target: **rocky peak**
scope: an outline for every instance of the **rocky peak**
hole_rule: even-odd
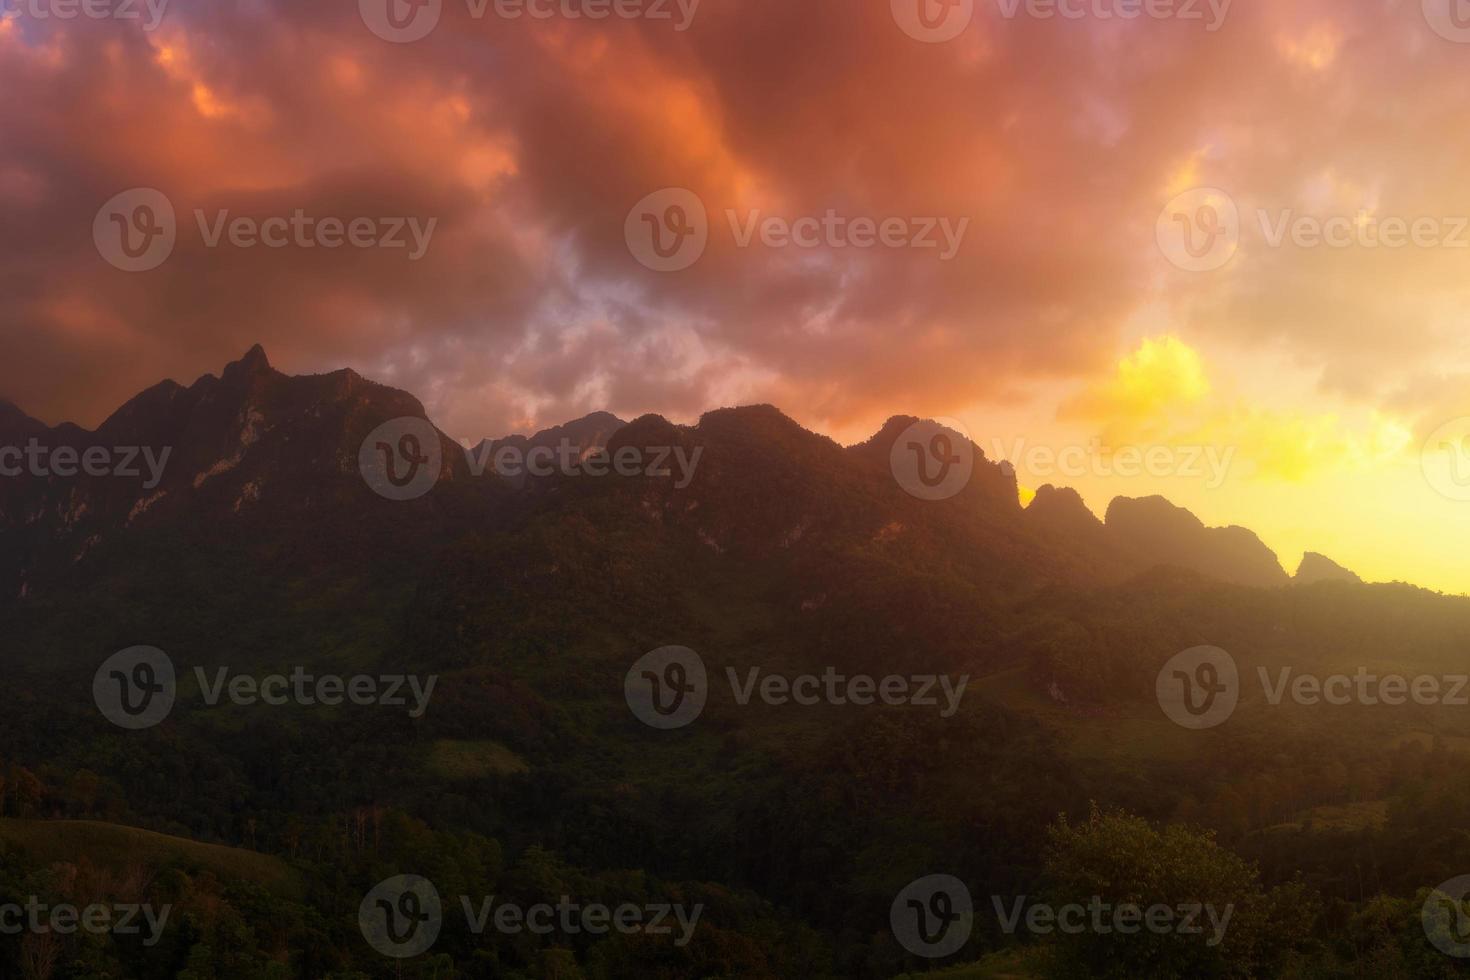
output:
[[[1102,522],[1090,511],[1077,491],[1068,487],[1058,487],[1048,484],[1040,487],[1026,509],[1028,519],[1039,525],[1063,531],[1075,531],[1080,530],[1095,531],[1103,529]]]
[[[1120,547],[1128,549],[1146,564],[1185,568],[1232,583],[1255,586],[1279,586],[1289,581],[1276,556],[1253,532],[1241,527],[1208,528],[1193,513],[1159,496],[1141,498],[1115,498],[1109,506],[1105,520],[1106,529]]]
[[[1361,584],[1362,579],[1355,573],[1319,553],[1306,552],[1294,576],[1294,581],[1299,584],[1307,584],[1323,581],[1343,581]]]

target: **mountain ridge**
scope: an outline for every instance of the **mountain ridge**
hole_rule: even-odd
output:
[[[1157,566],[1181,568],[1234,584],[1275,588],[1292,582],[1274,553],[1246,527],[1207,527],[1194,514],[1162,497],[1115,497],[1100,520],[1071,488],[1045,486],[1022,508],[1014,470],[971,443],[974,470],[955,498],[936,504],[913,499],[900,489],[891,469],[897,440],[921,419],[895,414],[868,439],[845,447],[767,404],[711,409],[688,427],[651,414],[631,421],[600,411],[534,433],[483,440],[469,451],[436,428],[444,459],[437,484],[456,484],[473,497],[473,459],[487,460],[505,446],[521,450],[570,443],[581,460],[593,452],[671,444],[692,458],[708,449],[682,489],[648,477],[637,481],[637,495],[620,506],[658,514],[670,526],[686,526],[715,549],[770,555],[803,541],[883,541],[902,536],[939,555],[962,545],[1005,555],[1016,575],[1040,580],[1115,581]],[[39,478],[0,485],[0,536],[8,535],[22,557],[7,583],[0,567],[0,595],[13,595],[33,564],[59,564],[44,553],[60,545],[75,564],[84,552],[121,530],[167,518],[228,521],[261,507],[276,518],[328,510],[373,511],[357,471],[359,447],[369,431],[396,418],[416,418],[432,424],[421,401],[408,392],[368,380],[349,369],[314,375],[287,375],[273,368],[263,347],[256,345],[216,375],[204,374],[188,387],[166,379],[126,401],[91,434],[74,426],[42,427],[17,407],[0,408],[0,441],[47,433],[58,442],[78,446],[130,443],[171,449],[167,472],[155,487],[140,487],[121,480]],[[604,494],[559,477],[502,481],[509,492],[562,495]]]

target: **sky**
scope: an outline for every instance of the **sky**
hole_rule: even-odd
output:
[[[200,0],[0,0],[0,393],[43,421],[96,425],[131,395],[167,376],[185,384],[262,343],[278,369],[301,374],[346,367],[417,394],[446,433],[468,440],[549,426],[599,409],[692,422],[710,408],[769,401],[809,428],[855,443],[896,413],[957,419],[991,458],[1010,458],[1023,487],[1074,485],[1098,514],[1113,497],[1162,493],[1211,524],[1251,526],[1292,571],[1304,550],[1321,551],[1367,577],[1470,593],[1470,127],[1470,11],[1457,0],[580,0]]]

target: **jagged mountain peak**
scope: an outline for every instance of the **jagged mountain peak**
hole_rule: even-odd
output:
[[[225,381],[235,377],[246,376],[244,377],[267,375],[275,373],[263,347],[259,344],[255,344],[239,359],[226,365],[222,376]]]
[[[1099,530],[1103,527],[1102,522],[1087,506],[1078,492],[1072,488],[1046,484],[1036,490],[1035,495],[1025,509],[1029,519],[1062,530],[1084,528]]]
[[[922,423],[936,425],[957,436],[970,442],[974,449],[976,459],[987,459],[984,450],[972,441],[966,433],[956,430],[940,421],[908,415],[895,415],[887,419],[877,432],[866,441],[852,448],[872,447],[881,448],[885,453],[893,442],[912,426]]]
[[[1146,521],[1154,524],[1182,529],[1202,529],[1206,526],[1199,518],[1186,508],[1177,505],[1160,495],[1133,498],[1120,496],[1111,500],[1103,522],[1109,526],[1130,524]]]
[[[1276,586],[1286,584],[1289,580],[1276,555],[1251,531],[1242,527],[1208,527],[1192,512],[1157,495],[1141,498],[1117,497],[1109,504],[1104,525],[1121,547],[1129,549],[1147,564],[1175,566],[1200,572],[1225,581],[1251,586]]]
[[[774,406],[763,403],[733,407],[725,407],[704,413],[694,428],[698,432],[716,437],[737,433],[769,440],[773,446],[783,445],[794,448],[803,445],[821,444],[826,447],[839,448],[835,441],[824,435],[808,429]]]
[[[1273,553],[1248,529],[1211,526],[1161,496],[1114,499],[1101,522],[1073,488],[1043,485],[1023,512],[1018,499],[1014,469],[989,460],[972,440],[974,470],[951,504],[939,506],[905,495],[898,442],[915,424],[940,425],[909,415],[894,415],[866,442],[845,448],[766,403],[710,410],[693,426],[676,425],[655,414],[628,421],[601,410],[528,436],[509,437],[496,443],[528,447],[570,440],[584,450],[629,446],[650,451],[664,468],[673,446],[689,466],[688,482],[642,479],[625,499],[636,501],[640,521],[657,517],[728,553],[774,554],[805,541],[925,542],[924,548],[964,535],[987,554],[1017,556],[1080,581],[1134,574],[1154,566],[1180,567],[1229,582],[1272,587],[1290,582]],[[217,376],[207,375],[188,389],[168,380],[144,391],[118,410],[90,440],[83,434],[73,442],[169,449],[168,470],[154,487],[116,479],[75,487],[63,483],[17,484],[10,514],[42,514],[69,553],[80,552],[80,540],[172,517],[222,519],[256,510],[310,514],[364,500],[357,453],[368,433],[395,417],[427,418],[419,399],[346,370],[297,378],[276,371],[258,344]],[[1352,575],[1324,559],[1308,555],[1296,580]],[[464,456],[446,439],[446,481],[469,472]],[[589,499],[624,484],[612,480],[575,483],[576,497]],[[10,403],[2,403],[0,418],[27,418]],[[564,500],[573,485],[552,480]]]
[[[1362,580],[1357,574],[1323,555],[1315,552],[1306,552],[1293,578],[1297,584],[1307,584],[1323,581],[1343,581],[1361,584]]]

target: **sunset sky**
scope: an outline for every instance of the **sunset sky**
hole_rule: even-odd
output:
[[[1176,0],[1200,16],[1110,17],[1129,0],[1076,0],[1073,17],[1042,17],[1024,0],[929,1],[921,20],[914,0],[656,0],[669,17],[567,17],[595,0],[556,0],[548,18],[499,16],[495,2],[371,0],[173,2],[150,31],[148,17],[57,17],[56,0],[0,0],[0,282],[0,393],[43,421],[95,425],[126,398],[166,376],[187,383],[261,342],[278,368],[300,374],[346,367],[418,394],[442,429],[464,440],[544,427],[598,409],[691,422],[711,407],[767,401],[844,443],[864,439],[894,413],[958,418],[989,457],[1011,456],[1023,486],[1073,484],[1099,514],[1112,496],[1162,493],[1210,523],[1251,526],[1293,571],[1303,550],[1321,551],[1367,577],[1470,593],[1470,440],[1470,266],[1470,38],[1444,0]],[[421,258],[404,249],[210,246],[208,230],[222,212],[259,221],[300,211],[314,218],[435,221]],[[136,187],[161,191],[177,214],[177,244],[157,268],[133,273],[110,265],[93,236],[104,203]],[[1178,473],[1048,475],[1025,463],[1024,448],[1086,447],[1209,448],[1229,463],[1220,480]],[[941,247],[796,245],[740,236],[753,217],[824,217],[933,226]],[[649,269],[631,239],[645,201],[675,187],[704,207],[708,245],[686,269]],[[420,14],[438,19],[419,41],[379,35]],[[964,231],[947,258],[939,228]]]

